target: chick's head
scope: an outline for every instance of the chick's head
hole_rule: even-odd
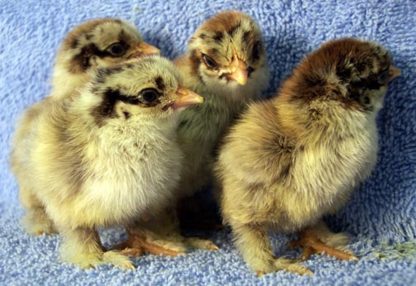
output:
[[[131,61],[118,65],[107,68],[102,68],[98,69],[94,76],[92,82],[87,86],[89,93],[93,94],[95,105],[92,111],[97,123],[105,122],[107,119],[120,118],[127,120],[135,118],[141,120],[160,118],[159,119],[167,118],[175,112],[183,109],[190,105],[203,102],[203,98],[195,93],[181,86],[182,81],[176,68],[169,60],[156,56]]]
[[[253,79],[253,75],[263,69],[266,64],[266,58],[260,30],[257,24],[248,15],[235,11],[227,11],[218,14],[204,22],[197,30],[190,40],[188,48],[195,71],[199,76],[203,83],[213,85],[220,85],[226,88],[234,89],[240,86],[244,86]]]
[[[297,103],[299,108],[305,107],[309,111],[319,116],[326,114],[335,117],[346,111],[368,115],[374,115],[381,109],[389,82],[400,75],[400,70],[392,65],[392,60],[387,50],[376,43],[349,38],[328,42],[311,54],[295,69],[293,74],[285,83],[283,87],[283,97],[289,97],[292,103]]]
[[[84,73],[92,68],[109,66],[123,61],[129,59],[146,55],[159,54],[159,50],[155,47],[145,42],[135,27],[128,23],[117,19],[105,18],[92,20],[82,24],[73,29],[64,40],[58,53],[57,58],[57,65],[64,66],[65,69],[74,74]]]

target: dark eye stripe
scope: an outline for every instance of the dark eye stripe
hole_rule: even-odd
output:
[[[387,82],[389,77],[389,70],[387,69],[383,71],[378,75],[378,81],[379,83],[383,83],[383,84]]]
[[[142,103],[140,99],[138,97],[132,96],[128,96],[121,93],[120,92],[119,90],[114,90],[110,89],[105,92],[105,94],[107,99],[114,104],[118,101],[121,101],[128,104],[136,105]]]
[[[136,97],[126,96],[119,93],[117,99],[125,103],[132,104],[132,105],[136,105],[140,103],[141,103],[139,99]]]
[[[365,79],[361,79],[360,81],[356,82],[352,82],[351,85],[355,88],[359,88],[375,90],[380,88],[380,87],[384,85],[384,84],[379,82],[377,76],[373,75]]]
[[[106,57],[119,57],[119,55],[114,55],[109,52],[110,51],[105,50],[101,50],[94,44],[90,44],[82,49],[81,53],[88,53],[89,56],[94,55],[95,55],[101,58]],[[120,46],[121,44],[126,52],[129,47],[125,42],[120,42]]]

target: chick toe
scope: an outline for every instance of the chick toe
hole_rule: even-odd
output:
[[[220,249],[216,244],[209,240],[193,237],[187,237],[189,238],[185,238],[186,243],[191,247],[197,249],[201,249],[205,250],[216,251]]]
[[[297,263],[293,260],[284,258],[279,258],[274,261],[275,270],[278,271],[283,270],[294,273],[302,275],[313,275],[313,272],[307,268]]]
[[[160,239],[157,240],[149,241],[144,241],[143,244],[144,249],[147,253],[157,255],[172,256],[176,256],[184,254],[188,251],[187,250],[186,246],[181,242],[177,241],[171,241]]]
[[[76,253],[62,252],[61,255],[63,261],[68,263],[73,264],[81,268],[85,269],[89,268],[93,268],[101,264],[102,264],[101,255],[100,253],[94,253],[80,252]]]
[[[131,270],[135,268],[133,264],[129,258],[125,255],[117,251],[110,250],[103,253],[102,258],[102,263],[106,263],[111,264],[120,268],[125,269]]]
[[[168,236],[164,237],[151,232],[141,233],[137,231],[130,231],[128,240],[114,248],[120,250],[123,254],[131,256],[139,256],[145,253],[156,255],[171,256],[175,256],[187,253],[187,248],[183,242],[179,238],[173,237]]]
[[[300,238],[297,241],[291,242],[291,245],[295,247],[300,247],[304,249],[302,256],[303,259],[308,259],[312,254],[319,253],[323,253],[341,260],[359,260],[352,252],[343,250],[332,246],[327,243],[325,243],[320,239],[318,234],[311,230],[305,230],[300,234]],[[337,241],[336,239],[331,242]]]

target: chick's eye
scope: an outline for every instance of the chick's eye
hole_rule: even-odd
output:
[[[251,53],[252,61],[255,61],[254,62],[258,60],[259,59],[260,59],[261,46],[261,42],[257,41],[254,45]]]
[[[218,67],[218,64],[210,57],[204,54],[203,53],[202,58],[205,64],[208,68],[214,68]]]
[[[382,72],[378,75],[377,79],[379,83],[384,83],[388,81],[389,75],[389,71],[388,69]]]
[[[371,101],[369,97],[365,95],[366,96],[362,96],[360,99],[360,100],[363,105],[368,105],[372,102]]]
[[[119,57],[120,56],[124,55],[125,51],[125,47],[120,43],[115,43],[111,45],[107,48],[107,50],[111,55]]]
[[[160,94],[157,90],[152,88],[150,88],[143,90],[140,94],[140,95],[144,103],[152,103],[156,101],[159,98]]]

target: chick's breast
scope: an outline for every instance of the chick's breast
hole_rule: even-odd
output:
[[[121,223],[142,216],[146,211],[156,212],[168,203],[172,196],[172,191],[178,182],[182,164],[182,153],[176,145],[168,141],[157,140],[159,142],[147,142],[143,145],[131,145],[130,149],[122,148],[118,150],[112,147],[112,155],[105,152],[95,154],[90,177],[86,181],[83,187],[84,193],[78,197],[74,207],[82,213],[88,211],[91,215],[85,218],[90,224],[102,220],[108,224]]]
[[[250,106],[248,111],[242,117],[226,138],[216,165],[216,172],[223,185],[222,203],[225,219],[234,217],[242,223],[259,222],[271,222],[279,220],[284,206],[280,203],[281,187],[290,183],[291,177],[288,169],[291,163],[294,146],[290,139],[282,134],[276,121],[276,110],[271,101],[254,104]]]

